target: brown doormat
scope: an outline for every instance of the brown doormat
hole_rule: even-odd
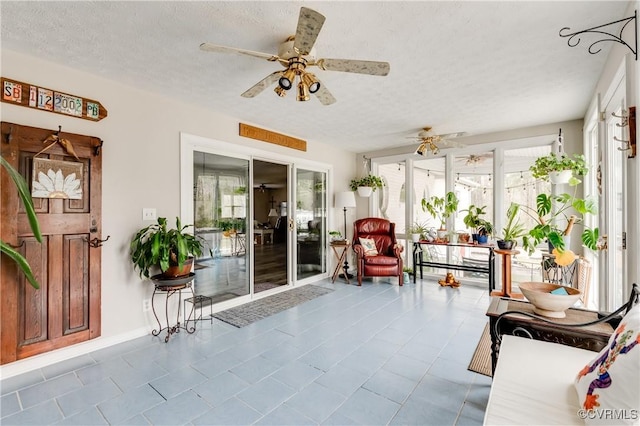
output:
[[[483,331],[467,370],[469,370],[492,378],[491,355],[491,340],[489,328],[489,323],[487,323]]]
[[[217,319],[240,328],[267,317],[318,297],[334,291],[333,289],[309,284],[270,296],[223,311],[215,313],[212,316]]]

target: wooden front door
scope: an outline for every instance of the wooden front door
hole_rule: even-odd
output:
[[[3,255],[0,288],[1,317],[0,334],[1,350],[0,363],[3,364],[98,337],[101,331],[101,249],[98,242],[102,239],[101,228],[101,142],[99,138],[61,132],[59,137],[69,141],[83,166],[82,199],[33,198],[43,237],[41,245],[35,240],[16,190],[6,171],[2,170],[1,191],[2,197],[0,234],[3,241],[17,247],[30,263],[41,289],[34,289],[11,260]],[[1,122],[0,153],[23,176],[31,188],[33,156],[50,143],[42,143],[57,130],[36,128]],[[36,157],[77,162],[59,143]]]

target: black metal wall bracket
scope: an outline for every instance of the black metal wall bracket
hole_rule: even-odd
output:
[[[629,17],[580,31],[570,33],[566,32],[572,30],[568,27],[562,28],[559,32],[559,37],[569,37],[567,43],[571,48],[576,46],[581,42],[580,34],[593,33],[602,35],[604,38],[596,41],[591,44],[588,49],[589,53],[596,54],[602,50],[598,46],[597,50],[593,47],[602,42],[617,42],[627,47],[635,55],[635,59],[638,60],[637,19],[637,11],[634,11],[634,15]],[[632,22],[634,23],[633,32],[633,40],[628,43],[622,38],[625,28]],[[618,34],[613,34],[602,29],[619,23],[623,23]]]

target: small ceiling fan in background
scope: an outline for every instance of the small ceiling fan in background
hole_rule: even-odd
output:
[[[417,139],[420,143],[415,153],[426,157],[430,151],[434,155],[438,154],[439,150],[445,148],[459,148],[467,146],[451,139],[466,135],[466,132],[460,132],[444,134],[439,134],[439,135],[432,133],[432,127],[427,126],[420,131],[416,137],[409,137],[412,139]]]
[[[256,57],[274,62],[278,62],[286,69],[277,71],[269,75],[240,95],[247,98],[252,98],[277,81],[278,85],[274,90],[280,97],[284,97],[288,91],[294,86],[296,77],[298,77],[297,90],[297,101],[306,101],[310,99],[310,93],[315,95],[324,106],[332,104],[337,101],[320,80],[313,74],[307,71],[307,67],[316,66],[322,70],[355,73],[382,76],[386,76],[390,68],[389,63],[348,59],[316,59],[314,45],[325,20],[324,16],[313,10],[305,7],[301,7],[295,36],[288,37],[279,47],[278,55],[252,51],[206,43],[200,45],[201,50],[211,52],[240,54]]]

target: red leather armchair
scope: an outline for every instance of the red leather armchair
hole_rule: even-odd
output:
[[[358,285],[361,286],[363,277],[397,276],[399,281],[399,286],[403,286],[403,263],[401,255],[404,247],[396,242],[395,231],[395,224],[386,219],[378,218],[363,218],[355,221],[352,247],[357,256],[357,275]],[[365,249],[360,242],[360,237],[374,240],[378,255],[365,255]]]

